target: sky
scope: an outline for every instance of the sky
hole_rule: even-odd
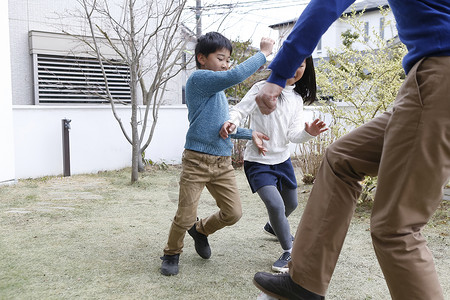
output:
[[[203,8],[201,19],[202,23],[202,33],[213,31],[217,31],[223,34],[228,38],[232,40],[242,40],[240,41],[252,40],[252,45],[259,48],[259,42],[262,37],[270,37],[276,41],[278,37],[278,32],[267,26],[296,18],[299,16],[309,1],[310,0],[243,0],[239,1],[223,0],[201,0],[201,5]],[[188,26],[195,31],[195,12],[196,0],[188,0],[187,6],[189,9],[187,15],[192,23]]]
[[[273,39],[277,42],[279,32],[268,27],[275,24],[291,20],[299,17],[310,0],[239,0],[235,1],[229,0],[200,0],[203,8],[201,17],[202,25],[202,33],[213,31],[217,31],[223,34],[229,39],[234,40],[246,41],[250,39],[253,46],[259,48],[259,42],[262,37],[269,37]],[[195,33],[195,14],[196,0],[187,0],[187,9],[188,25]],[[280,45],[276,44],[274,49],[278,49]],[[359,2],[363,0],[357,0],[354,2]]]

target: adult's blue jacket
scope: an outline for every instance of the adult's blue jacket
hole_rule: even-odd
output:
[[[396,19],[399,38],[407,47],[408,53],[403,60],[403,67],[407,74],[413,65],[423,57],[450,56],[450,0],[388,0],[389,4]],[[293,30],[284,43],[269,67],[272,71],[271,75],[267,81],[284,87],[287,79],[293,77],[297,68],[307,56],[311,55],[321,37],[334,21],[339,18],[342,14],[355,0],[312,0],[305,9],[296,23]]]

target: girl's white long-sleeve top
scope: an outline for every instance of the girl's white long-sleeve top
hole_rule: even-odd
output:
[[[271,139],[267,141],[264,139],[264,145],[268,150],[265,156],[259,154],[258,149],[254,144],[252,140],[248,141],[246,147],[244,155],[244,160],[270,165],[278,164],[284,162],[290,157],[289,142],[296,143],[302,143],[314,138],[304,130],[305,124],[303,118],[303,99],[293,90],[294,86],[286,86],[282,92],[283,96],[282,100],[277,100],[277,106],[275,110],[268,115],[263,115],[260,111],[256,103],[255,98],[265,82],[258,82],[252,87],[240,102],[231,108],[229,121],[237,126],[250,115],[250,128],[265,134]]]

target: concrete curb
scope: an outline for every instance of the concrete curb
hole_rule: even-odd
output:
[[[445,188],[444,191],[443,200],[445,200],[450,201],[450,188]]]

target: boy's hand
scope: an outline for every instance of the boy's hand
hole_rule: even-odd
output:
[[[309,133],[310,135],[315,136],[316,136],[328,130],[328,128],[326,128],[326,124],[318,119],[316,119],[310,124],[307,122],[305,122],[305,131]]]
[[[273,47],[275,43],[275,42],[273,39],[264,37],[261,39],[260,46],[260,50],[266,57],[272,54]]]
[[[268,137],[262,133],[258,132],[254,130],[252,133],[252,138],[253,142],[256,146],[258,149],[260,154],[265,155],[265,154],[267,151],[267,150],[263,145],[263,140],[269,140],[269,137]]]
[[[268,82],[266,82],[258,93],[255,99],[258,106],[262,114],[268,115],[269,114],[276,109],[277,99],[278,97],[281,93],[283,89],[282,87],[276,84]]]
[[[235,130],[236,126],[235,124],[231,123],[228,121],[226,121],[223,125],[219,133],[220,136],[224,139],[228,138],[228,135]]]

